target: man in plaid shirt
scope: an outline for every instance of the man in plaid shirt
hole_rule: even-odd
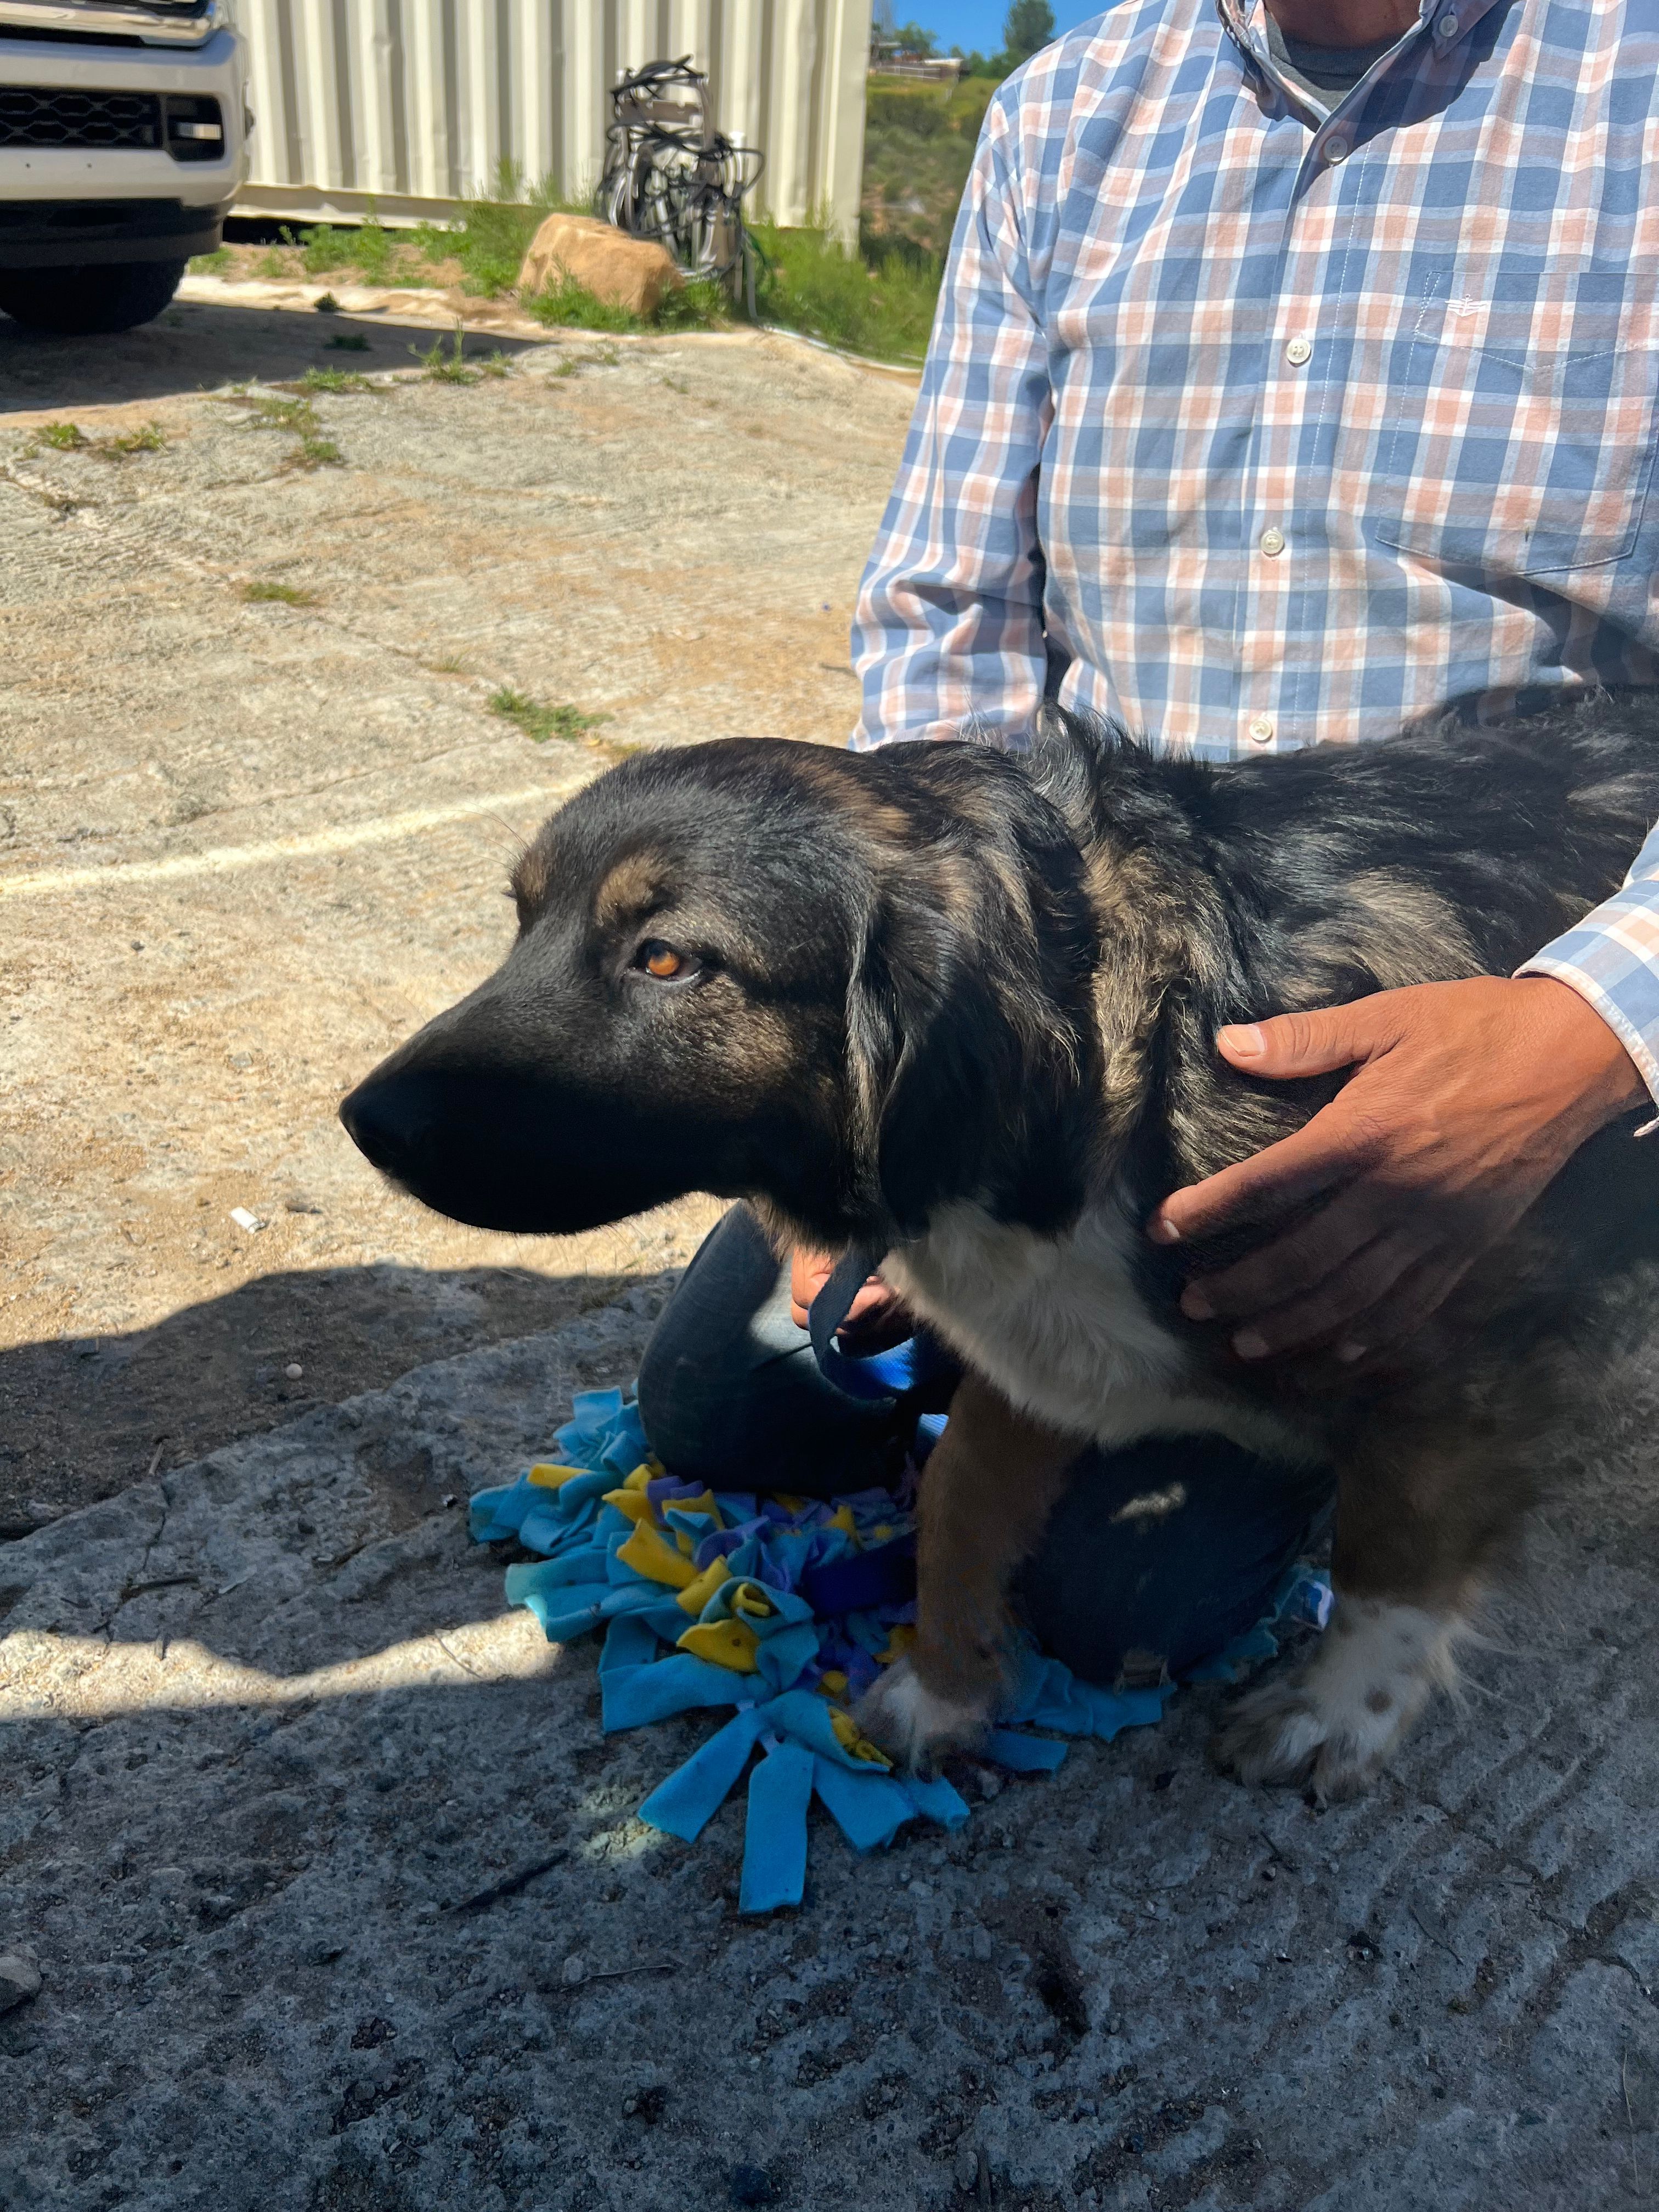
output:
[[[973,731],[995,741],[1028,728],[1054,670],[1061,703],[1114,716],[1160,745],[1221,756],[1378,737],[1454,696],[1488,716],[1586,685],[1659,683],[1659,488],[1651,489],[1659,389],[1659,17],[1621,0],[1127,0],[1028,63],[992,101],[960,213],[919,404],[854,621],[865,705],[855,745]],[[1517,980],[1439,984],[1221,1034],[1227,1057],[1258,1073],[1290,1077],[1360,1064],[1337,1100],[1293,1139],[1168,1201],[1150,1226],[1163,1242],[1210,1233],[1319,1194],[1317,1221],[1187,1292],[1189,1313],[1235,1318],[1243,1357],[1282,1354],[1332,1337],[1354,1371],[1419,1328],[1487,1241],[1508,1230],[1584,1137],[1659,1083],[1659,830],[1616,896],[1537,954]]]
[[[1036,56],[994,99],[964,197],[917,410],[854,623],[865,708],[855,744],[968,732],[1017,742],[1048,690],[1175,747],[1218,756],[1380,737],[1452,697],[1489,717],[1594,684],[1659,684],[1659,487],[1651,491],[1659,387],[1659,15],[1629,0],[1127,0]],[[1229,1059],[1268,1077],[1358,1071],[1297,1135],[1164,1202],[1148,1233],[1176,1243],[1318,1201],[1296,1229],[1185,1292],[1192,1316],[1229,1319],[1237,1352],[1358,1375],[1410,1340],[1485,1245],[1509,1230],[1585,1138],[1659,1087],[1659,830],[1620,892],[1506,980],[1486,978],[1387,992],[1356,1005],[1220,1032]],[[754,1217],[737,1207],[706,1243],[659,1328],[639,1384],[648,1432],[678,1472],[782,1463],[793,1489],[848,1490],[891,1468],[894,1411],[846,1400],[814,1364],[805,1310],[830,1263],[799,1252],[786,1280]],[[1183,1504],[1108,1555],[1052,1526],[1025,1591],[1036,1626],[1093,1680],[1151,1653],[1176,1674],[1258,1614],[1322,1499],[1211,1437],[1182,1459]],[[1073,1492],[1100,1523],[1169,1474],[1142,1446],[1079,1462]],[[873,1279],[847,1317],[848,1350],[903,1327]]]

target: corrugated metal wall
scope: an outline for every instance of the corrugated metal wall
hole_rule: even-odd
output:
[[[238,204],[250,210],[315,216],[361,214],[371,198],[386,216],[440,215],[457,198],[494,191],[503,161],[531,181],[551,176],[567,196],[585,196],[598,177],[609,109],[605,91],[620,69],[689,52],[710,76],[716,126],[766,152],[767,167],[754,199],[762,213],[789,224],[824,209],[845,237],[855,233],[860,192],[871,0],[234,0],[232,11],[249,38],[255,130],[251,184]]]

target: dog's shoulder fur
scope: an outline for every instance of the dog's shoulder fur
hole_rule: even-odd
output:
[[[1316,1450],[1316,1428],[1223,1370],[1174,1302],[1194,1255],[1161,1255],[1139,1233],[1144,1215],[1168,1189],[1198,1181],[1289,1134],[1336,1091],[1342,1076],[1272,1084],[1232,1070],[1214,1048],[1218,1027],[1416,983],[1510,972],[1617,886],[1659,808],[1659,746],[1651,705],[1601,701],[1488,732],[1450,723],[1362,750],[1331,746],[1274,759],[1217,764],[1157,757],[1120,732],[1050,711],[1024,771],[1030,794],[1058,816],[1080,864],[1092,954],[1089,1021],[1070,1049],[1096,1071],[1085,1145],[1051,1186],[1073,1198],[1068,1219],[1029,1218],[988,1189],[932,1211],[925,1233],[900,1243],[887,1265],[894,1283],[974,1364],[1035,1416],[1114,1443],[1150,1431],[1219,1429],[1260,1449]],[[1633,1147],[1621,1128],[1591,1146],[1569,1180],[1578,1205],[1574,1273],[1587,1284],[1622,1244],[1645,1250],[1655,1237],[1631,1227],[1631,1177],[1659,1199],[1659,1148]],[[1476,1273],[1466,1304],[1501,1295],[1514,1324],[1537,1274],[1510,1253]],[[919,1097],[911,1109],[924,1128],[950,1112],[957,1151],[970,1142],[958,1107]],[[1558,1272],[1539,1306],[1559,1318],[1565,1281]],[[1613,1170],[1626,1186],[1617,1206],[1594,1201]]]

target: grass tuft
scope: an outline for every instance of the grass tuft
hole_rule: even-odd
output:
[[[387,283],[393,272],[396,241],[371,210],[361,225],[344,229],[324,223],[302,231],[300,240],[306,274],[314,277],[347,268],[358,271],[370,283]]]
[[[87,447],[91,442],[76,422],[64,421],[47,423],[37,431],[36,435],[41,443],[57,451],[73,451]]]
[[[443,338],[437,338],[424,352],[410,344],[409,351],[420,362],[424,378],[467,386],[480,381],[481,368],[468,363],[464,357],[465,334],[463,325],[458,321],[453,328],[449,351],[446,354]]]
[[[493,692],[488,702],[490,711],[514,723],[529,738],[538,744],[551,739],[576,741],[611,717],[601,713],[586,713],[568,704],[544,704],[507,686]]]
[[[272,394],[252,393],[244,387],[231,393],[231,400],[251,406],[252,416],[248,428],[285,432],[294,435],[297,442],[288,457],[288,466],[310,471],[323,466],[343,466],[343,457],[337,445],[323,434],[323,428],[309,397],[282,398]]]
[[[906,239],[866,234],[860,252],[850,254],[827,229],[758,227],[756,234],[765,258],[756,301],[761,317],[852,351],[892,361],[917,362],[923,356],[935,309],[942,270],[942,261],[929,250]]]
[[[299,388],[306,393],[324,392],[333,394],[370,392],[376,387],[362,374],[339,369],[311,368],[299,380]]]
[[[732,304],[718,283],[696,278],[668,290],[650,318],[639,317],[628,309],[603,301],[567,272],[562,272],[556,282],[521,303],[527,313],[552,326],[594,331],[615,335],[639,333],[655,330],[677,331],[715,328],[729,325],[732,315]]]
[[[114,460],[125,459],[141,453],[162,452],[167,448],[167,439],[160,426],[152,422],[136,429],[97,441],[95,449],[106,458]]]
[[[228,247],[222,245],[212,252],[191,258],[188,264],[189,273],[196,275],[224,276],[232,269],[234,258]]]
[[[541,222],[551,213],[591,214],[587,202],[566,198],[550,176],[528,185],[520,166],[505,161],[499,164],[493,196],[464,201],[459,222],[451,228],[422,227],[410,234],[431,262],[458,261],[463,272],[463,289],[477,295],[495,297],[514,289],[526,252]]]
[[[255,604],[270,603],[303,608],[318,605],[317,595],[311,591],[271,580],[254,580],[244,583],[240,588],[240,596],[246,603]]]

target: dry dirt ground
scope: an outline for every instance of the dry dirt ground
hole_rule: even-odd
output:
[[[507,371],[465,384],[427,378],[419,365],[451,303],[340,289],[351,313],[318,315],[312,288],[195,281],[161,323],[114,341],[41,340],[0,318],[0,1524],[100,1496],[235,1437],[476,1343],[542,1328],[683,1259],[713,1211],[696,1201],[646,1222],[570,1241],[520,1242],[458,1230],[390,1195],[345,1141],[332,1115],[338,1095],[394,1042],[489,970],[508,941],[506,872],[520,840],[615,748],[748,732],[841,743],[854,712],[846,638],[852,596],[902,439],[911,387],[782,339],[561,340],[491,303],[470,303],[469,351]],[[486,705],[498,686],[604,717],[595,744],[534,743]],[[339,464],[305,467],[301,427],[264,422],[308,368],[367,377],[371,389],[313,395],[313,434],[338,448]],[[154,424],[160,448],[116,451]],[[240,1206],[267,1224],[252,1234],[230,1219]],[[274,586],[306,604],[247,599]]]

